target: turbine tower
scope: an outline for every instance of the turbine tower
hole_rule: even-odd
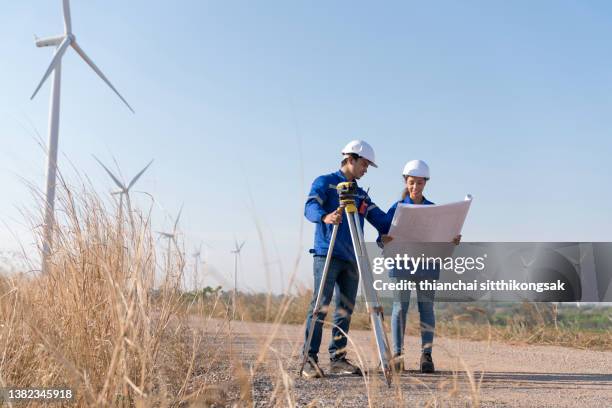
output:
[[[172,232],[158,232],[160,236],[168,240],[167,255],[167,269],[166,274],[170,273],[170,268],[171,244],[173,243],[179,255],[180,259],[181,266],[183,262],[183,257],[177,242],[177,237],[178,233],[177,229],[183,208],[182,205],[175,220]],[[179,270],[179,273],[182,273],[184,271]]]
[[[203,279],[206,275],[205,272],[206,272],[205,268],[208,264],[208,260],[207,262],[209,250],[215,248],[206,242],[201,241],[198,248],[194,250],[192,254],[194,261],[194,289],[196,292],[199,288],[201,283],[199,277],[200,272],[199,268],[200,264],[202,267]],[[204,245],[204,253],[202,251]]]
[[[56,47],[55,52],[50,64],[31,97],[34,98],[48,77],[52,74],[52,85],[49,116],[49,123],[46,182],[46,201],[44,222],[42,272],[46,273],[48,257],[51,251],[54,216],[54,205],[56,181],[58,145],[61,75],[61,66],[62,58],[68,47],[72,47],[75,51],[114,92],[134,114],[133,109],[102,72],[87,55],[78,44],[72,30],[69,0],[63,0],[64,34],[36,40],[36,47],[46,47],[51,46]]]
[[[193,281],[194,293],[197,293],[198,289],[198,265],[199,265],[202,248],[202,243],[200,243],[199,247],[194,252],[192,255],[194,258],[194,272]]]
[[[235,249],[231,251],[235,256],[234,280],[234,287],[232,303],[232,320],[236,319],[235,318],[236,306],[237,282],[238,262],[240,255],[240,253],[245,243],[245,241],[238,245],[238,241],[235,241]]]

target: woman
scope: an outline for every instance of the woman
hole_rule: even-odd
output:
[[[439,279],[440,270],[436,268],[428,268],[411,272],[404,270],[392,270],[389,276],[399,281],[409,279],[417,282],[417,296],[422,344],[422,352],[420,362],[420,372],[425,373],[434,373],[434,365],[431,354],[435,327],[434,303],[435,290],[419,290],[418,281],[425,279]],[[389,210],[387,215],[389,220],[386,233],[399,203],[422,205],[430,205],[435,204],[426,199],[423,194],[424,189],[430,177],[429,166],[422,160],[411,160],[405,166],[403,172],[405,187],[401,200],[395,203]],[[392,338],[394,356],[393,366],[396,371],[400,372],[404,370],[403,351],[403,343],[410,298],[410,291],[395,291],[391,320]],[[388,242],[393,238],[384,234],[381,239],[384,244]],[[452,240],[456,244],[460,243],[461,235],[459,235]]]

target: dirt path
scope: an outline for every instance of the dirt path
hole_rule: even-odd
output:
[[[369,376],[367,388],[364,378],[349,376],[331,376],[318,380],[306,380],[296,376],[302,337],[302,327],[293,325],[274,326],[264,323],[232,322],[233,339],[232,350],[247,367],[252,366],[264,350],[269,350],[264,359],[269,370],[258,370],[253,383],[253,400],[260,406],[266,406],[276,391],[281,404],[289,399],[301,406],[317,401],[322,406],[367,407],[369,393],[372,406],[470,406],[475,399],[483,407],[515,406],[562,407],[612,407],[612,352],[583,351],[560,347],[511,345],[495,342],[479,342],[436,337],[433,355],[437,372],[434,376],[417,373],[420,338],[407,337],[406,371],[396,380],[392,388],[387,388],[380,375]],[[353,361],[357,360],[357,349],[367,367],[375,368],[377,364],[370,331],[351,331],[351,338],[354,343],[349,354]],[[209,333],[226,330],[227,322],[212,320],[205,323],[193,322]],[[289,374],[286,378],[292,389],[290,393],[274,390],[281,367]],[[326,348],[331,332],[326,327],[320,357],[324,371],[328,369]],[[274,339],[268,343],[275,330]]]

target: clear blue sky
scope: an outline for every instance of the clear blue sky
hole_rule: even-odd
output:
[[[248,240],[243,252],[242,287],[266,289],[262,252],[253,215],[260,221],[272,274],[272,289],[280,289],[280,264],[286,280],[297,254],[302,252],[299,279],[311,286],[311,259],[306,253],[312,242],[313,225],[306,222],[299,247],[304,197],[314,176],[336,170],[341,147],[351,139],[362,138],[374,145],[380,167],[369,171],[361,183],[383,209],[390,207],[402,188],[401,169],[407,160],[418,158],[428,161],[433,174],[425,194],[437,203],[459,200],[468,192],[475,197],[463,234],[468,241],[612,241],[611,193],[612,163],[612,4],[604,1],[492,1],[386,2],[382,5],[363,2],[209,1],[156,2],[144,1],[72,1],[73,29],[81,45],[134,107],[134,116],[70,49],[64,59],[60,133],[61,167],[69,161],[89,176],[103,195],[111,188],[110,181],[92,159],[92,153],[109,163],[114,155],[128,178],[153,157],[156,161],[137,187],[155,194],[162,207],[154,211],[155,230],[170,226],[169,218],[186,202],[181,225],[188,250],[202,240],[210,243],[209,262],[228,278],[233,264],[230,250],[234,236]],[[33,138],[32,125],[46,138],[50,85],[46,84],[33,102],[28,99],[52,58],[52,50],[35,48],[32,37],[59,34],[63,29],[60,2],[1,2],[0,29],[3,56],[0,60],[0,181],[3,193],[0,203],[0,248],[17,249],[7,226],[27,245],[32,240],[18,210],[33,204],[20,176],[43,186],[44,158]]]

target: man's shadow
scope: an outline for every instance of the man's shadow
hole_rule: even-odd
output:
[[[549,373],[527,372],[502,372],[476,371],[471,374],[475,381],[479,381],[482,375],[482,385],[485,387],[489,385],[495,386],[495,388],[516,388],[518,382],[525,386],[544,386],[564,389],[571,385],[574,386],[588,386],[589,389],[607,389],[612,390],[612,374],[594,373]],[[425,381],[429,378],[437,380],[449,379],[457,376],[460,381],[468,380],[468,374],[464,371],[437,371],[432,374],[424,374],[417,370],[406,370],[400,374],[402,379],[413,377],[421,381]]]

